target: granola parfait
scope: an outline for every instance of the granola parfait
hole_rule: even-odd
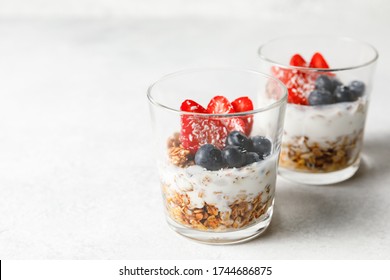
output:
[[[372,84],[372,75],[378,55],[375,49],[369,45],[352,39],[341,38],[334,38],[323,36],[278,38],[262,46],[259,51],[262,62],[262,69],[266,70],[285,84],[288,90],[288,100],[281,152],[279,173],[286,178],[301,183],[318,185],[336,183],[347,179],[353,176],[359,168],[363,139],[364,130]]]
[[[165,77],[150,87],[148,94],[158,149],[157,163],[164,206],[168,223],[172,229],[184,236],[200,242],[215,244],[226,244],[246,241],[259,235],[267,228],[271,221],[273,211],[277,170],[287,92],[282,83],[272,78],[254,71],[225,69],[205,69],[178,72]],[[273,82],[273,94],[269,95],[266,86]]]

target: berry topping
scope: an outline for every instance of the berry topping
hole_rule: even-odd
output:
[[[310,93],[308,100],[310,105],[321,105],[332,104],[336,102],[336,99],[334,95],[330,92],[324,89],[316,89]]]
[[[180,140],[184,148],[189,150],[194,155],[200,146],[207,143],[211,143],[220,148],[224,146],[226,138],[228,133],[226,128],[220,121],[215,119],[211,119],[206,116],[200,116],[187,114],[181,116],[181,129]],[[197,113],[206,113],[206,110],[200,105],[194,101],[190,100],[185,100],[180,107],[182,111]]]
[[[211,170],[213,171],[218,170],[224,167],[222,156],[222,152],[212,144],[205,144],[200,147],[197,151],[195,155],[195,163],[207,169],[207,170]]]
[[[237,112],[233,109],[233,105],[229,102],[227,98],[223,96],[214,96],[216,97],[212,98],[207,107],[207,113],[212,114],[229,114]],[[244,120],[238,117],[233,117],[235,118],[220,119],[221,122],[227,127],[228,131],[237,130],[245,133],[246,131],[246,126]]]
[[[246,133],[247,129],[246,128],[245,120],[239,117],[235,117],[233,118],[231,117],[227,119],[221,119],[221,120],[226,126],[228,130],[229,131],[233,131],[235,130],[240,131],[244,133]]]
[[[323,105],[332,104],[340,102],[351,102],[355,101],[364,94],[365,88],[365,84],[360,81],[353,81],[347,86],[343,85],[335,76],[335,74],[327,71],[318,72],[305,69],[289,69],[273,66],[271,69],[272,74],[286,85],[288,92],[288,103],[303,105]],[[303,67],[321,69],[329,69],[329,65],[321,53],[316,52],[312,57],[308,66],[303,56],[297,54],[293,55],[290,60],[290,66]]]
[[[352,81],[349,85],[349,87],[351,91],[356,98],[363,96],[365,89],[365,84],[363,82],[355,80],[356,81]]]
[[[315,68],[328,69],[329,67],[329,65],[328,64],[324,58],[321,53],[317,52],[312,56],[311,62],[310,60],[309,67],[311,68]]]
[[[333,93],[337,86],[342,85],[342,83],[336,78],[326,75],[322,75],[318,76],[315,82],[315,85],[316,89],[323,89]]]
[[[333,83],[333,93],[334,91],[337,87],[337,86],[341,86],[342,85],[342,81],[341,83],[337,78],[333,77],[335,78],[331,78],[331,79]]]
[[[196,153],[200,146],[207,144],[212,144],[221,150],[225,146],[227,136],[230,131],[234,131],[241,132],[244,136],[249,135],[252,129],[253,121],[253,116],[219,117],[208,116],[207,114],[232,114],[238,112],[243,112],[253,110],[253,102],[247,97],[240,97],[230,103],[226,97],[222,96],[215,96],[209,103],[206,109],[195,101],[187,99],[181,105],[180,109],[185,112],[198,113],[204,115],[192,114],[183,114],[181,117],[181,129],[180,140],[184,148],[190,151],[193,156]]]
[[[255,136],[249,139],[240,132],[236,131],[230,133],[227,142],[227,144],[222,150],[211,144],[203,144],[197,151],[194,158],[195,164],[202,166],[208,170],[214,171],[225,167],[232,168],[237,168],[260,161],[264,159],[271,154],[272,142],[267,138],[263,136]]]
[[[212,144],[220,148],[224,146],[226,137],[228,133],[226,128],[220,121],[203,117],[194,116],[186,115],[182,117],[181,124],[182,126],[181,131],[181,135],[180,139],[182,144],[184,148],[188,149],[193,154],[198,150],[199,146],[208,143]]]
[[[288,103],[303,105],[308,105],[308,103],[307,99],[304,95],[300,87],[298,86],[293,86],[289,88],[288,89]]]
[[[241,97],[236,99],[231,103],[236,113],[237,112],[243,112],[252,111],[254,108],[252,101],[247,97]],[[246,117],[240,117],[244,122],[245,127],[244,131],[245,135],[250,135],[252,129],[253,123],[253,115]]]
[[[226,114],[233,113],[235,112],[233,107],[226,97],[222,96],[214,96],[210,101],[207,107],[207,112],[211,114]]]
[[[317,78],[315,82],[315,85],[317,89],[324,89],[330,92],[333,92],[334,88],[334,84],[332,80],[329,76],[325,75],[321,75],[318,77]]]
[[[308,94],[314,90],[315,84],[319,89],[323,85],[317,85],[316,79],[319,74],[314,72],[307,71],[299,69],[286,69],[278,67],[272,67],[271,71],[275,77],[279,79],[287,86],[288,92],[288,103],[303,105],[309,105],[307,98]],[[293,66],[299,67],[320,68],[325,69],[329,68],[329,66],[322,55],[317,52],[312,57],[309,66],[301,55],[297,54],[293,55],[290,60],[290,65]],[[332,76],[333,74],[327,72],[326,76]],[[320,80],[319,83],[323,83],[324,81]],[[325,83],[329,82],[330,81],[325,81]]]
[[[249,152],[245,154],[245,160],[247,165],[256,162],[260,161],[261,159],[257,153],[255,152]]]
[[[231,103],[236,113],[237,112],[242,112],[251,111],[254,109],[252,101],[248,97],[244,96],[246,97],[241,97],[236,99]]]
[[[269,139],[263,136],[255,136],[251,138],[253,145],[252,151],[257,153],[259,155],[260,159],[263,159],[271,154],[272,143],[271,142]]]
[[[301,55],[297,54],[293,55],[290,61],[290,65],[292,66],[303,67],[307,67],[307,63]]]
[[[280,80],[282,82],[287,85],[287,84],[294,75],[292,71],[292,70],[289,69],[276,66],[272,66],[271,68],[271,72],[273,76]]]
[[[313,77],[306,72],[295,69],[289,69],[277,67],[273,66],[271,69],[272,74],[281,81],[285,84],[288,90],[288,103],[298,104],[303,105],[307,105],[306,91],[307,93],[314,89],[314,84]],[[290,66],[307,67],[306,61],[298,53],[291,58],[290,62]]]
[[[182,111],[198,113],[206,113],[206,109],[196,102],[192,100],[186,99],[181,105],[180,110]]]
[[[351,102],[357,100],[357,98],[348,86],[340,85],[341,86],[337,86],[334,92],[334,95],[336,99],[336,102]]]
[[[240,148],[236,146],[227,146],[223,149],[222,154],[223,159],[229,168],[237,167],[236,168],[243,166],[244,165],[246,161],[245,154],[241,152]]]
[[[271,70],[273,75],[285,84],[288,90],[288,103],[298,104],[303,105],[307,105],[306,92],[314,89],[314,83],[311,82],[312,78],[306,74],[301,71],[295,69],[293,70],[284,68],[276,67],[272,67]]]
[[[240,147],[242,150],[249,151],[252,149],[252,141],[249,139],[242,133],[238,131],[232,131],[228,136],[226,140],[226,145],[231,145]]]

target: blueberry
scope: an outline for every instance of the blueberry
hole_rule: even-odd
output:
[[[332,104],[336,102],[334,95],[330,92],[324,89],[316,89],[309,94],[308,101],[310,105],[323,105]]]
[[[363,96],[365,89],[365,85],[364,83],[360,81],[354,80],[349,85],[349,87],[353,95],[357,98]]]
[[[336,88],[334,92],[334,95],[336,99],[336,102],[351,102],[356,100],[358,98],[356,97],[355,97],[353,93],[348,86],[344,86],[342,85]]]
[[[333,94],[334,90],[338,87],[336,86],[340,86],[342,85],[342,81],[341,83],[337,78],[332,78],[333,88],[333,90],[331,91]]]
[[[257,162],[261,160],[261,159],[257,153],[255,152],[249,152],[245,154],[245,159],[246,165],[251,164],[255,162]]]
[[[228,136],[226,140],[226,145],[229,146],[227,145],[239,146],[243,150],[248,151],[252,148],[252,144],[251,140],[247,138],[244,134],[238,131],[232,131]]]
[[[333,81],[328,77],[330,76],[325,75],[321,75],[316,79],[315,83],[315,87],[318,89],[324,89],[331,92],[333,91]]]
[[[195,163],[207,169],[208,170],[218,170],[224,167],[222,156],[222,152],[212,144],[206,144],[201,146],[198,150],[195,155]]]
[[[272,145],[271,141],[267,138],[263,136],[254,136],[253,138],[252,136],[253,147],[251,151],[256,153],[259,155],[260,159],[264,159],[266,157],[270,155],[271,151]]]
[[[228,167],[235,167],[237,168],[243,166],[245,163],[245,154],[241,152],[239,147],[237,146],[227,146],[223,149],[222,154],[223,160],[224,160]]]
[[[328,91],[332,93],[338,85],[341,85],[341,82],[335,78],[331,78],[330,76],[326,75],[321,75],[316,79],[315,84],[316,89],[323,89]]]

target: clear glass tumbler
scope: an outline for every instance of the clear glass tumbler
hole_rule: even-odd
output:
[[[373,74],[378,55],[376,49],[369,44],[348,38],[340,38],[329,36],[296,36],[276,39],[265,44],[258,49],[261,62],[261,71],[268,73],[282,81],[288,89],[288,100],[281,152],[279,174],[286,178],[296,182],[315,185],[330,184],[340,182],[353,176],[359,168],[365,123],[372,87]]]
[[[246,241],[259,235],[269,226],[273,211],[275,186],[287,95],[286,87],[278,80],[255,71],[232,69],[195,69],[173,73],[162,78],[149,87],[147,95],[149,100],[156,145],[156,156],[164,205],[169,226],[179,234],[200,242],[214,244],[226,244]]]

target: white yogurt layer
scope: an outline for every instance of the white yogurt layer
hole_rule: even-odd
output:
[[[216,206],[222,212],[231,212],[229,206],[236,201],[245,197],[244,200],[249,201],[255,198],[260,193],[264,193],[261,197],[263,203],[274,196],[275,188],[276,174],[277,154],[264,160],[239,168],[228,168],[215,171],[209,171],[199,166],[195,165],[185,168],[180,168],[170,163],[160,164],[159,168],[161,183],[167,186],[169,190],[187,194],[190,199],[190,208],[202,208],[205,203]]]
[[[286,116],[284,126],[283,142],[287,143],[293,141],[298,137],[304,136],[308,137],[310,142],[315,142],[326,145],[326,142],[332,142],[337,141],[338,138],[348,135],[356,135],[364,129],[368,103],[365,98],[360,98],[354,102],[335,103],[337,104],[318,106],[305,106],[292,104],[288,104],[286,110]]]

